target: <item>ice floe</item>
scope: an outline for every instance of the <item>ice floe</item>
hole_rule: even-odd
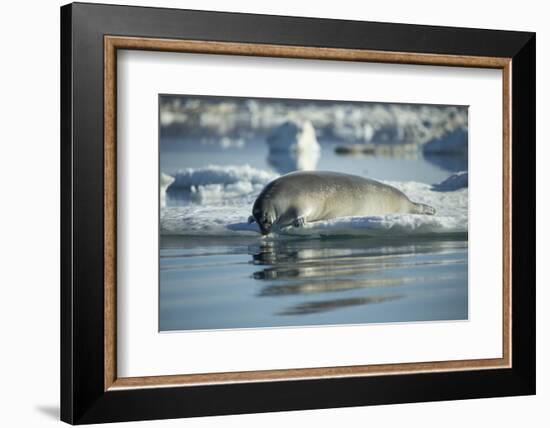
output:
[[[161,234],[168,235],[207,236],[255,236],[263,240],[256,224],[247,222],[254,200],[265,185],[278,175],[245,165],[241,166],[211,166],[203,168],[182,170],[174,177],[174,181],[168,186],[166,206],[161,206]],[[408,236],[467,233],[468,229],[468,200],[467,173],[453,175],[437,185],[413,182],[385,182],[404,192],[411,200],[433,206],[438,211],[436,215],[407,214],[403,215],[396,214],[372,217],[347,217],[309,223],[301,227],[288,227],[277,230],[266,239],[282,237],[381,236]],[[178,204],[171,204],[175,199]],[[164,183],[169,181],[164,177]]]

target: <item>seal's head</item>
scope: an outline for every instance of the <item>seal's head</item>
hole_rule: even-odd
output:
[[[270,202],[264,198],[260,197],[255,201],[252,212],[252,215],[257,224],[259,225],[262,235],[268,235],[271,231],[275,218],[273,209]]]

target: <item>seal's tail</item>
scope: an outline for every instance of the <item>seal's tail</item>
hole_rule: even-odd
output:
[[[436,210],[432,207],[428,205],[420,203],[413,203],[417,211],[415,212],[418,214],[423,214],[432,215],[436,214]]]

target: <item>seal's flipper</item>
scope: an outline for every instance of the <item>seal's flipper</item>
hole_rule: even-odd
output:
[[[295,227],[299,227],[304,226],[306,222],[304,217],[299,217],[295,219],[292,224]]]
[[[416,209],[416,213],[419,214],[435,215],[436,213],[436,209],[428,205],[420,203],[413,203]]]
[[[255,222],[255,218],[251,215],[252,216],[249,216],[247,221],[249,225],[250,224]]]

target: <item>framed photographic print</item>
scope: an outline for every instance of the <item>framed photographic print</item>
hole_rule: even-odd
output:
[[[61,7],[61,170],[62,211],[61,356],[61,420],[74,424],[535,394],[535,38],[534,33],[87,4],[76,3]]]

